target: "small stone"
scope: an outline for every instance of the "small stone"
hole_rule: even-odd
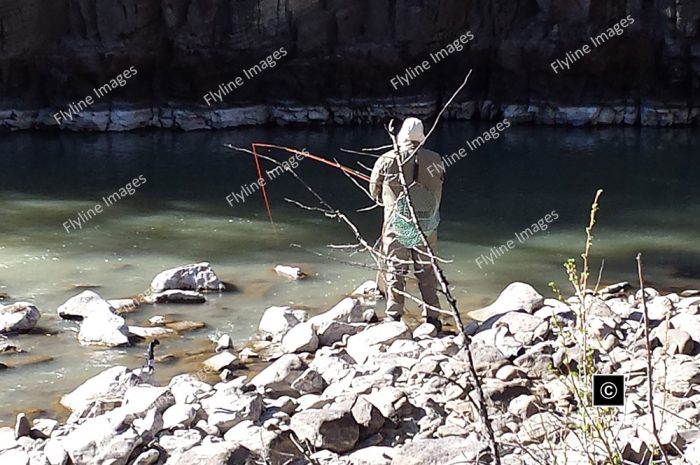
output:
[[[294,280],[298,280],[306,278],[307,276],[299,267],[295,267],[283,265],[278,265],[274,267],[274,271],[280,276],[290,279]]]
[[[222,352],[208,359],[204,362],[204,366],[212,371],[219,372],[226,368],[234,368],[237,364],[237,357],[231,353],[227,351],[228,352]]]
[[[251,349],[246,347],[247,348],[245,348],[239,352],[239,356],[242,360],[246,360],[252,358],[258,358],[259,356],[260,355]]]
[[[29,436],[31,432],[30,424],[28,419],[24,413],[19,413],[16,418],[15,429],[15,439],[18,439],[22,437]]]
[[[224,351],[224,350],[233,349],[233,343],[232,339],[229,335],[225,334],[218,339],[216,348],[216,352],[218,353]]]
[[[528,418],[536,413],[539,409],[537,403],[536,396],[526,394],[525,395],[521,395],[510,401],[508,408],[508,412],[522,419]]]
[[[166,324],[166,320],[164,316],[156,315],[149,319],[149,322],[154,326],[163,326]]]
[[[437,328],[433,324],[429,323],[423,323],[417,327],[413,332],[413,338],[416,339],[429,337],[433,337],[437,336]]]

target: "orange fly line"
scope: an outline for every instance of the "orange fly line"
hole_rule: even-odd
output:
[[[302,156],[338,169],[351,176],[353,176],[366,182],[370,182],[370,177],[365,174],[341,164],[336,161],[332,161],[305,151],[301,151],[287,147],[278,145],[262,143],[253,143],[252,148],[258,179],[263,179],[257,148],[264,148],[281,150],[298,156]],[[271,211],[271,208],[265,184],[261,184],[261,191],[264,203],[271,223],[274,228],[274,223]]]

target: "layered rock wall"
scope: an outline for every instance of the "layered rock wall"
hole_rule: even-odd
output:
[[[612,0],[604,2],[562,0],[315,0],[55,0],[0,0],[0,111],[0,126],[10,130],[58,125],[52,114],[85,97],[133,65],[139,73],[82,112],[83,124],[72,119],[60,128],[72,129],[119,130],[145,126],[178,127],[185,129],[212,128],[269,122],[373,122],[390,114],[423,110],[430,115],[462,80],[468,67],[475,71],[451,117],[490,119],[507,112],[517,121],[553,124],[696,124],[700,118],[700,0]],[[556,74],[549,65],[629,15],[636,20],[621,34]],[[289,53],[272,68],[262,72],[209,107],[202,97],[233,79],[281,47]],[[422,62],[469,30],[475,36],[463,51],[453,53],[405,85],[392,85],[391,79]]]

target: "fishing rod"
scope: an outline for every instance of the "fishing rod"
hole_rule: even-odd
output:
[[[301,151],[288,147],[274,144],[260,143],[251,143],[251,150],[235,147],[228,143],[226,147],[230,149],[252,154],[254,158],[256,172],[259,179],[264,179],[260,162],[260,158],[267,160],[284,167],[282,163],[275,159],[258,153],[258,148],[275,149],[284,151],[295,155],[296,156],[301,156],[340,170],[346,174],[354,177],[366,182],[370,182],[370,177],[359,171],[341,164],[336,160],[332,161],[320,156],[311,153],[307,151]],[[273,219],[268,195],[265,183],[259,183],[262,195],[270,222],[274,228],[275,224]]]

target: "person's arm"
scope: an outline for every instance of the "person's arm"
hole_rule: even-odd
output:
[[[377,161],[374,166],[371,174],[369,186],[369,190],[370,194],[377,204],[382,204],[382,192],[384,180],[384,158],[382,155]]]

